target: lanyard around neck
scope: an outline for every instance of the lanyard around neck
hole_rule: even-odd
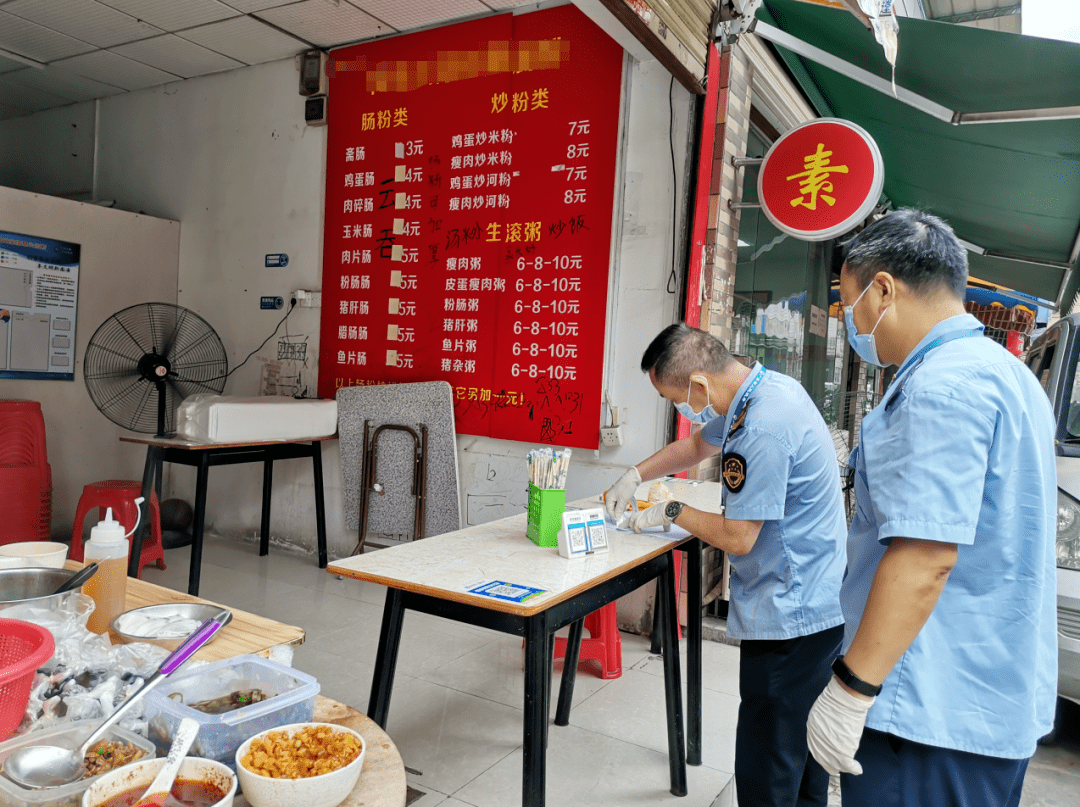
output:
[[[756,374],[738,400],[732,407],[729,412],[728,424],[725,433],[723,445],[721,447],[721,454],[723,453],[723,449],[734,428],[740,414],[748,403],[749,398],[766,374],[766,367],[760,366]]]
[[[766,374],[766,368],[762,365],[739,398],[729,410],[729,420],[726,426],[720,453],[722,466],[721,473],[725,473],[724,464],[727,460],[725,453],[726,443],[736,428],[740,417],[748,403],[749,398]],[[725,511],[728,492],[728,487],[726,483],[726,476],[721,485],[721,514]],[[741,462],[743,466],[742,473],[746,471],[744,458],[732,458],[732,462]]]

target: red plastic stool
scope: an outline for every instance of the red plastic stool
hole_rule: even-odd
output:
[[[0,399],[0,464],[9,465],[35,465],[42,466],[47,463],[45,428],[40,403],[32,400]]]
[[[93,508],[99,508],[99,519],[106,517],[106,508],[112,508],[114,518],[129,532],[134,528],[138,515],[138,509],[133,500],[141,495],[141,482],[128,480],[108,480],[86,485],[78,503],[69,555],[71,559],[82,562],[84,558],[82,535],[84,520]],[[139,578],[144,567],[154,561],[162,571],[166,568],[163,553],[159,504],[155,493],[151,490],[150,503],[151,529],[149,538],[143,542],[139,565]]]
[[[0,496],[4,501],[4,510],[3,517],[0,521],[0,544],[40,540],[41,536],[42,516],[42,470],[36,466],[30,465],[18,466],[0,465]]]
[[[6,485],[0,487],[14,501],[16,495],[29,498],[22,505],[34,508],[33,520],[39,525],[32,536],[28,537],[21,522],[17,527],[7,526],[7,534],[17,531],[24,536],[21,540],[51,540],[51,520],[52,486],[51,471],[47,459],[45,428],[40,402],[34,400],[0,399],[0,465],[9,469],[21,468],[30,474],[35,467],[41,483],[36,490],[20,486],[17,490]],[[8,541],[0,537],[0,544]],[[5,528],[0,527],[0,535]]]
[[[617,602],[613,602],[584,617],[584,626],[591,636],[581,640],[579,660],[593,660],[600,662],[602,679],[612,679],[620,677],[622,672],[621,637],[617,625]],[[556,636],[554,650],[554,660],[565,658],[567,639]]]

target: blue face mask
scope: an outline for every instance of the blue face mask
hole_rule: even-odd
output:
[[[887,311],[888,307],[883,311],[871,332],[867,334],[859,334],[854,323],[853,310],[858,303],[873,284],[872,281],[852,306],[845,307],[845,323],[847,331],[847,336],[849,343],[862,360],[872,365],[880,367],[884,366],[877,352],[874,334],[879,323]]]
[[[677,411],[684,417],[692,423],[697,424],[705,424],[721,416],[711,405],[709,394],[708,384],[706,382],[707,404],[700,412],[694,412],[688,400],[692,382],[688,382],[687,400],[683,402],[675,404]]]

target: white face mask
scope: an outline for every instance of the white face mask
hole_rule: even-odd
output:
[[[683,402],[675,404],[677,411],[684,417],[692,423],[697,424],[705,424],[720,416],[713,407],[712,408],[708,383],[705,384],[707,399],[707,405],[699,412],[694,412],[688,400],[693,381],[692,380],[688,383],[687,396],[687,400]]]

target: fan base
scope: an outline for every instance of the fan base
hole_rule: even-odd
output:
[[[193,536],[189,533],[173,530],[163,530],[162,535],[162,543],[163,549],[168,550],[190,546],[193,542]]]

